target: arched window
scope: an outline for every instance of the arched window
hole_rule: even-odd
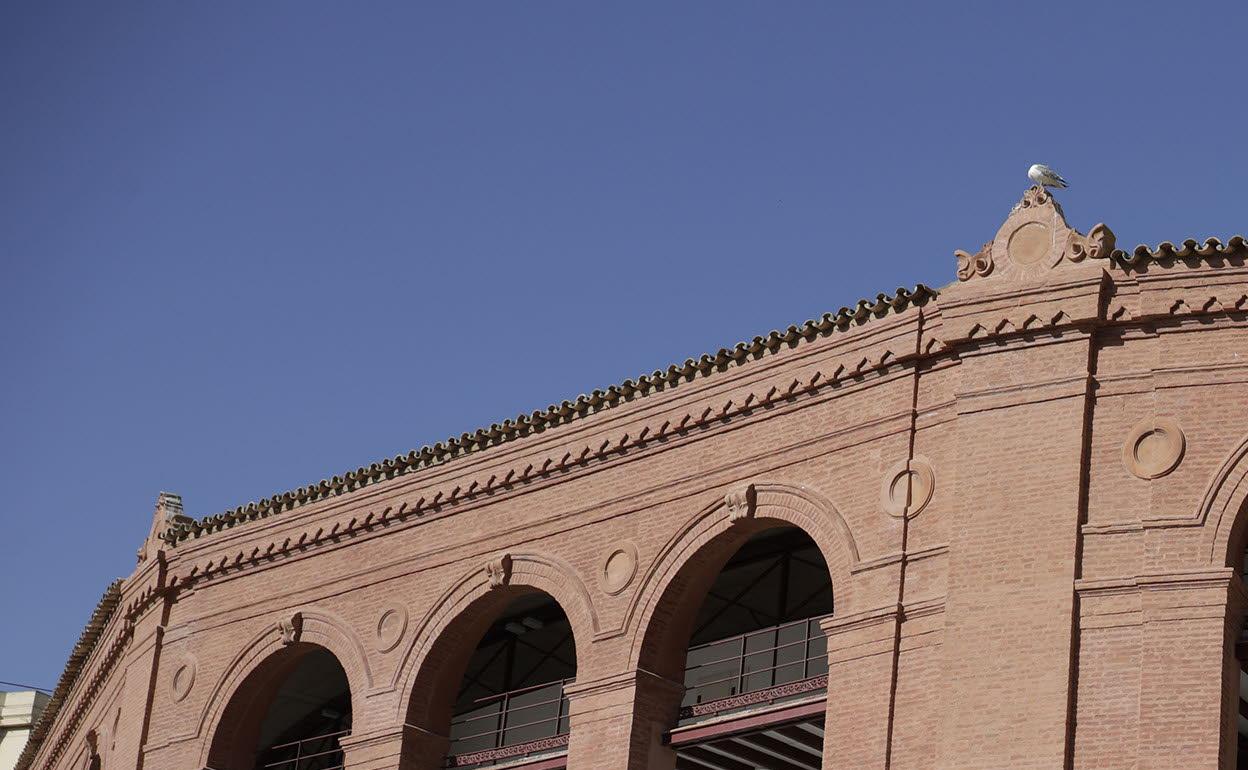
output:
[[[1238,641],[1230,657],[1235,669],[1231,675],[1238,681],[1235,717],[1237,725],[1237,756],[1236,766],[1237,770],[1248,770],[1248,716],[1248,679],[1248,625],[1242,625]],[[1248,583],[1248,551],[1244,551],[1238,567],[1241,579]]]
[[[576,676],[576,656],[573,635],[568,619],[557,603],[545,593],[530,593],[513,598],[480,639],[470,657],[455,698],[449,733],[451,741],[445,767],[486,767],[523,758],[563,752],[569,727],[564,685]]]
[[[214,737],[209,766],[212,770],[329,770],[343,766],[343,754],[338,741],[350,732],[352,715],[350,691],[345,671],[332,653],[317,645],[296,643],[274,655],[248,677],[233,696]]]

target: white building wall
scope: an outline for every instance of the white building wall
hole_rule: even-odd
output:
[[[0,692],[0,770],[13,770],[35,723],[49,699],[48,695],[35,691]]]

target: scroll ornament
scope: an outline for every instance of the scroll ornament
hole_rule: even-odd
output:
[[[287,619],[279,620],[276,624],[276,629],[281,637],[281,643],[284,645],[290,645],[298,642],[301,638],[303,623],[303,617],[301,612],[295,612]]]
[[[955,256],[957,260],[957,276],[960,281],[965,281],[975,276],[985,277],[992,272],[994,266],[991,254],[992,242],[984,243],[980,251],[973,255],[961,250],[955,250]]]
[[[490,589],[500,588],[509,584],[512,568],[512,557],[508,554],[504,554],[496,558],[487,562],[484,567],[485,572],[489,580]]]
[[[1051,199],[1049,192],[1042,187],[1037,185],[1033,185],[1024,193],[1023,197],[1016,207],[1025,209],[1038,207],[1048,203]]]
[[[728,513],[730,522],[735,523],[754,517],[756,506],[756,490],[754,484],[748,484],[743,487],[725,494],[724,503]]]
[[[1095,259],[1108,258],[1115,248],[1116,244],[1116,238],[1112,231],[1103,223],[1098,223],[1090,229],[1086,236],[1081,234],[1074,230],[1070,231],[1065,251],[1065,255],[1068,260],[1074,262],[1079,262],[1086,258]]]

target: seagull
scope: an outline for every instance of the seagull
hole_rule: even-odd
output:
[[[1069,183],[1055,171],[1044,164],[1034,164],[1029,168],[1028,177],[1039,186],[1046,187],[1067,188]]]

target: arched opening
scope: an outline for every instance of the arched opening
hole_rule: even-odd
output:
[[[1235,767],[1239,770],[1248,770],[1248,611],[1237,599],[1243,592],[1233,590],[1228,593],[1227,617],[1226,621],[1227,637],[1223,659],[1222,705],[1224,753],[1235,750]],[[1232,521],[1227,541],[1226,564],[1235,570],[1241,582],[1248,585],[1248,498],[1238,506]]]
[[[700,770],[716,767],[816,770],[822,766],[823,730],[827,683],[826,639],[819,622],[833,611],[832,581],[826,561],[816,543],[801,529],[758,520],[750,525],[739,525],[690,561],[661,601],[676,620],[646,641],[651,664],[683,683],[685,689],[677,718],[667,735],[680,770]]]
[[[575,678],[577,662],[573,629],[562,607],[548,594],[528,588],[514,586],[493,590],[472,605],[441,634],[418,679],[409,711],[409,722],[450,738],[449,747],[440,765],[447,768],[484,768],[502,764],[525,766],[528,759],[545,767],[558,767],[568,742],[569,710],[563,687]],[[417,760],[419,767],[435,767],[423,757]]]
[[[345,671],[333,654],[321,646],[296,642],[271,656],[246,678],[233,696],[215,733],[209,759],[209,770],[334,770],[343,766],[343,754],[339,740],[350,732],[352,715],[350,689]]]
[[[1232,648],[1226,658],[1229,670],[1224,681],[1231,680],[1229,689],[1235,697],[1225,699],[1224,708],[1230,708],[1236,725],[1236,770],[1248,770],[1248,631],[1241,610],[1238,624],[1239,632],[1237,636],[1232,642]],[[1248,552],[1241,548],[1242,557],[1236,566],[1241,580],[1248,581]]]

